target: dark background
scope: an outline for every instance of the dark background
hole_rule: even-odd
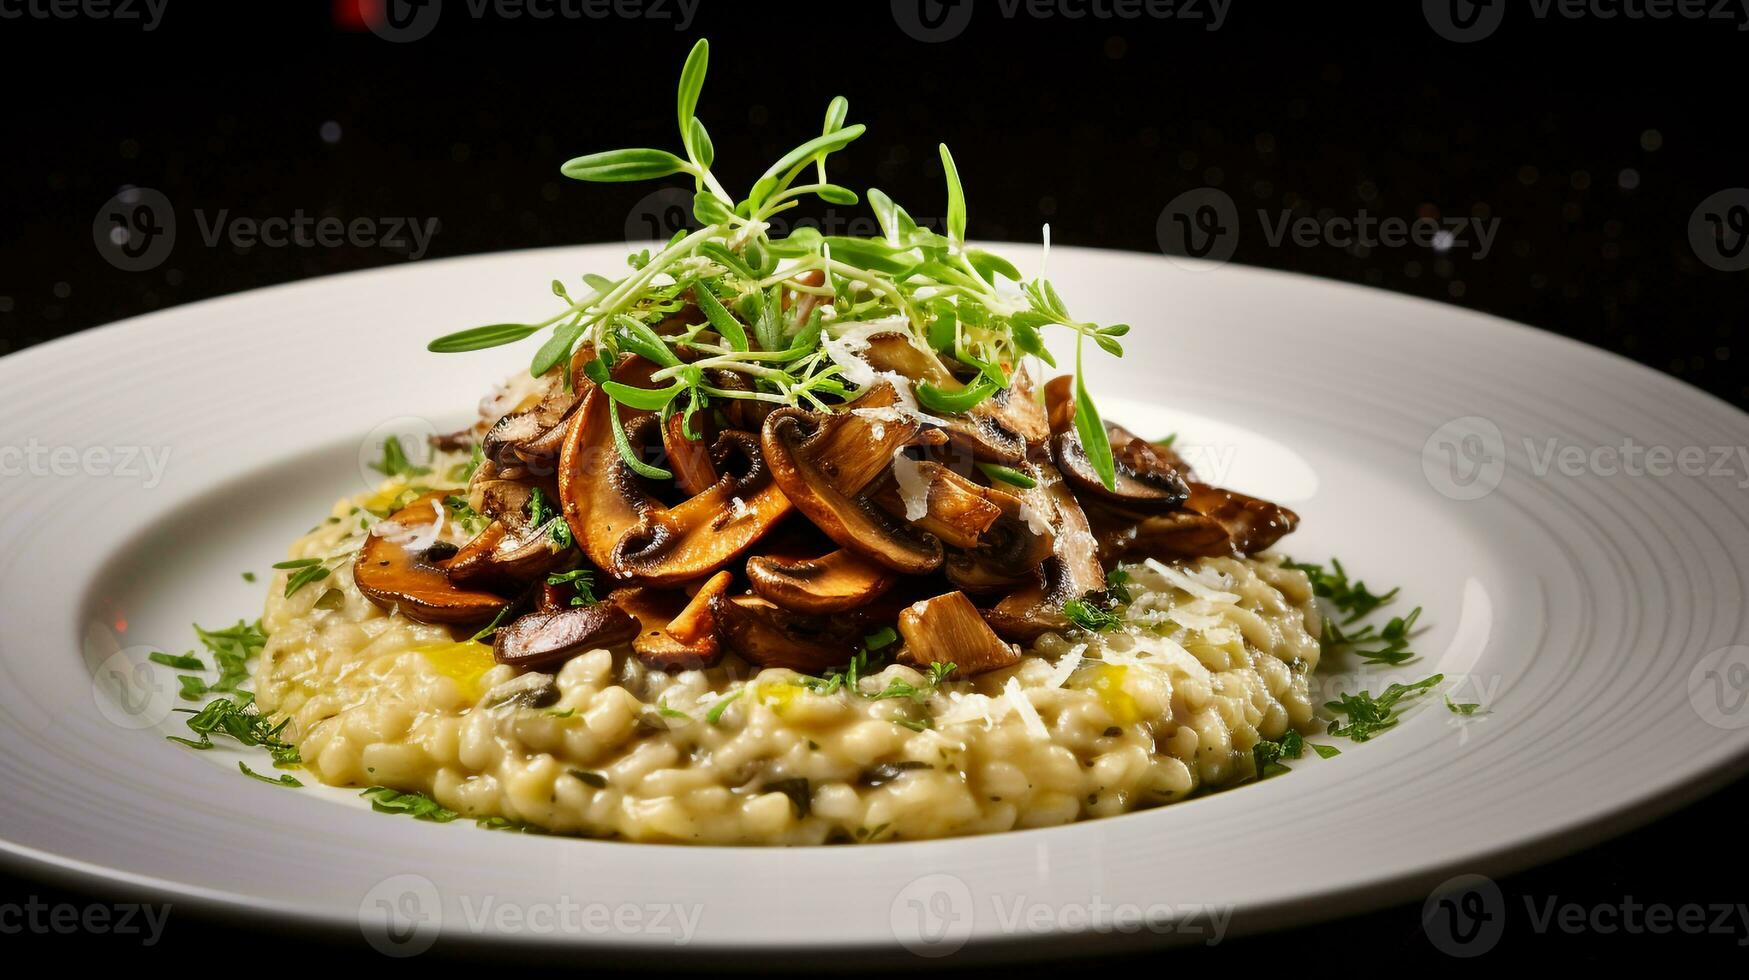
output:
[[[354,1],[169,2],[159,24],[31,14],[27,0],[0,0],[0,55],[6,98],[0,234],[0,354],[141,313],[274,283],[413,260],[405,243],[241,248],[202,240],[203,220],[304,216],[439,221],[425,258],[648,235],[663,212],[649,185],[581,185],[559,177],[558,163],[582,152],[627,145],[675,147],[673,85],[686,50],[700,34],[713,39],[712,66],[700,112],[718,146],[717,172],[735,189],[817,129],[828,97],[843,93],[870,135],[833,160],[835,181],[884,188],[920,218],[940,213],[943,194],[934,143],[950,141],[968,190],[974,237],[1034,242],[1047,221],[1055,242],[1158,252],[1161,211],[1182,194],[1213,186],[1235,201],[1242,229],[1234,260],[1410,293],[1515,319],[1624,354],[1744,407],[1749,401],[1737,338],[1745,273],[1721,270],[1738,239],[1690,241],[1702,201],[1749,183],[1741,101],[1749,38],[1737,21],[1535,18],[1528,3],[1511,3],[1497,31],[1470,44],[1443,38],[1419,3],[1234,0],[1216,31],[1209,0],[1191,3],[1184,18],[1064,17],[1062,10],[1111,10],[1092,0],[1047,5],[1054,17],[979,0],[958,36],[927,44],[902,29],[912,16],[884,1],[803,4],[705,1],[683,31],[676,0],[636,17],[473,17],[464,0],[451,0],[427,37],[395,44],[367,30]],[[1524,895],[1586,904],[1736,902],[1746,897],[1740,831],[1749,789],[1741,780],[1703,803],[1608,844],[1500,882],[1515,915],[1489,963],[1526,950],[1612,963],[1627,955],[1733,951],[1749,934],[1686,936],[1534,934],[1523,912]],[[1432,949],[1417,905],[1177,956],[1207,963],[1233,954],[1343,966],[1417,959],[1468,970]],[[1270,244],[1255,215],[1471,218],[1499,222],[1494,249]],[[145,272],[117,269],[93,240],[106,201],[130,186],[162,191],[178,225],[172,253]],[[266,937],[178,913],[160,949],[187,958]],[[118,937],[6,936],[7,944],[128,955],[138,950]],[[0,902],[85,899],[32,881],[0,877]],[[854,234],[851,208],[816,215]],[[1749,190],[1710,207],[1744,216]],[[332,952],[371,955],[354,939]]]

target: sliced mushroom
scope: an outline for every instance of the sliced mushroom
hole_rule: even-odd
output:
[[[1139,518],[1095,508],[1101,551],[1110,560],[1132,560],[1151,557],[1162,560],[1222,556],[1248,556],[1267,549],[1296,528],[1299,519],[1297,513],[1270,502],[1236,492],[1193,482],[1182,510]]]
[[[1032,515],[1045,515],[1053,531],[1053,554],[1041,564],[1036,579],[998,604],[988,618],[997,631],[1010,639],[1029,641],[1044,632],[1063,628],[1067,621],[1060,612],[1066,602],[1105,589],[1105,577],[1098,544],[1085,512],[1057,470],[1046,461],[1034,465],[1037,486],[1021,494]]]
[[[446,573],[452,582],[465,587],[495,588],[515,591],[525,584],[555,569],[565,561],[567,549],[559,548],[545,526],[515,531],[504,521],[494,521],[446,563]]]
[[[1036,496],[1030,503],[1013,494],[999,491],[990,498],[1001,510],[999,517],[982,534],[975,549],[949,552],[944,568],[947,578],[961,590],[977,594],[1008,591],[1038,580],[1044,562],[1054,554],[1056,536],[1049,523],[1049,512],[1039,509],[1049,498]]]
[[[1014,665],[1022,658],[1018,648],[1001,640],[980,615],[965,594],[956,591],[915,603],[900,613],[896,628],[905,641],[897,659],[910,666],[927,669],[931,664],[954,664],[952,677],[961,678]]]
[[[639,627],[634,618],[614,604],[603,602],[585,606],[567,607],[554,611],[537,611],[526,614],[494,632],[493,653],[497,662],[523,669],[545,669],[558,666],[579,654],[593,649],[614,647],[632,639]]]
[[[934,461],[919,461],[900,456],[893,460],[894,480],[882,483],[871,498],[887,511],[940,538],[943,543],[953,548],[968,549],[977,547],[981,537],[1003,513],[998,497],[1014,500],[1011,495],[977,483]]]
[[[1045,389],[1053,459],[1066,479],[1081,493],[1136,511],[1154,513],[1170,510],[1182,504],[1189,494],[1186,473],[1179,471],[1183,461],[1169,449],[1146,442],[1123,427],[1107,423],[1106,428],[1114,459],[1114,487],[1107,488],[1093,468],[1074,424],[1075,407],[1072,395],[1072,377],[1065,375],[1050,380]]]
[[[760,443],[777,485],[794,506],[838,544],[888,568],[907,574],[927,574],[942,565],[943,545],[934,535],[894,519],[860,492],[892,464],[894,454],[918,434],[921,423],[898,414],[876,418],[856,411],[864,408],[875,412],[895,406],[898,398],[891,385],[883,382],[846,409],[827,416],[795,408],[780,409],[767,418]]]
[[[754,591],[766,600],[791,611],[818,614],[840,612],[857,608],[887,592],[895,583],[897,577],[883,566],[866,560],[847,549],[838,549],[818,558],[796,560],[761,555],[747,560],[746,573]]]
[[[528,474],[550,476],[562,447],[566,422],[593,384],[584,373],[585,366],[596,357],[593,344],[582,344],[570,361],[571,378],[569,386],[565,383],[564,370],[557,366],[538,379],[531,393],[489,425],[480,441],[483,458],[491,462],[496,473],[519,479]]]
[[[704,491],[669,509],[650,494],[614,448],[609,400],[603,391],[592,391],[572,420],[560,465],[559,482],[565,518],[584,553],[612,580],[654,586],[670,586],[704,577],[724,567],[775,526],[792,508],[771,478],[753,435],[726,431],[718,438],[724,457],[739,456],[740,472],[725,472]],[[626,425],[627,437],[639,446],[657,421],[647,415]]]
[[[617,591],[610,598],[638,622],[638,632],[632,643],[634,652],[646,666],[670,672],[711,667],[720,662],[722,651],[718,638],[715,600],[726,593],[733,577],[727,572],[720,572],[707,581],[689,601],[677,592],[645,588],[634,588]]]
[[[506,604],[506,599],[492,592],[460,587],[449,580],[445,568],[457,552],[454,542],[438,539],[435,544],[415,549],[428,536],[435,522],[448,522],[443,490],[421,495],[402,510],[390,516],[385,524],[398,530],[393,534],[379,533],[375,528],[354,561],[354,580],[361,592],[382,608],[397,609],[414,620],[427,623],[474,623],[491,618]]]
[[[688,495],[696,495],[704,492],[717,481],[719,477],[711,460],[710,445],[702,428],[702,419],[695,419],[695,425],[700,425],[690,435],[687,431],[687,420],[683,413],[675,412],[663,426],[662,433],[664,449],[670,470],[674,474],[676,485]]]
[[[720,638],[738,655],[748,662],[761,667],[782,667],[809,674],[818,674],[849,661],[858,650],[863,633],[860,619],[844,616],[798,615],[757,596],[746,595],[734,596],[722,595],[713,600]]]

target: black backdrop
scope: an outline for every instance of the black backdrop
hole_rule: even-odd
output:
[[[1046,221],[1056,242],[1156,252],[1172,211],[1221,193],[1242,217],[1232,259],[1420,295],[1530,323],[1630,356],[1742,406],[1749,403],[1737,338],[1748,254],[1737,253],[1749,208],[1741,98],[1749,13],[1708,3],[1695,8],[1737,19],[1602,17],[1646,8],[1643,0],[1591,3],[1577,18],[1537,4],[1224,0],[907,3],[593,3],[540,0],[485,5],[449,0],[436,22],[411,20],[397,42],[366,29],[355,1],[167,2],[157,20],[142,0],[125,8],[145,21],[91,16],[93,4],[0,0],[0,76],[6,81],[4,199],[0,201],[0,354],[135,314],[273,283],[417,259],[647,235],[665,211],[646,185],[590,186],[563,180],[556,165],[573,154],[620,145],[672,145],[672,81],[694,37],[713,38],[713,65],[701,112],[718,146],[719,170],[733,187],[817,129],[826,99],[842,93],[871,134],[834,164],[836,180],[883,187],[922,217],[942,208],[935,142],[950,141],[969,191],[974,236],[1034,243]],[[1741,847],[1698,848],[1739,828],[1748,791],[1742,784],[1621,840],[1500,882],[1509,899],[1556,896],[1583,904],[1718,902],[1742,898]],[[1414,906],[1199,952],[1187,958],[1436,956]],[[298,215],[372,220],[379,236],[394,218],[437,223],[429,241],[276,247],[205,241],[206,224]],[[1490,248],[1470,234],[1443,246],[1271,241],[1267,223],[1294,218],[1424,217],[1491,229]],[[178,225],[172,250],[132,272],[94,241],[111,197],[133,186],[158,190]],[[1731,948],[1749,933],[1691,936],[1536,933],[1521,914],[1502,946],[1610,961],[1630,952]],[[161,946],[185,955],[257,935],[179,915]],[[37,936],[36,944],[132,952],[121,938]],[[4,879],[0,904],[61,893],[39,881]],[[1453,41],[1450,10],[1479,15],[1470,43]],[[826,223],[855,220],[846,209],[817,215]],[[1163,297],[1159,329],[1171,329],[1170,297]]]

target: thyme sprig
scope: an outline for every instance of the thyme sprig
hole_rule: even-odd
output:
[[[677,232],[661,249],[631,256],[629,273],[616,280],[588,274],[579,293],[556,281],[552,291],[564,308],[539,322],[488,325],[446,335],[428,345],[435,352],[469,351],[513,343],[547,329],[553,332],[532,359],[531,373],[539,377],[568,360],[581,342],[609,355],[634,352],[658,364],[651,390],[596,379],[615,404],[669,415],[681,410],[688,418],[714,400],[747,399],[824,411],[855,398],[876,382],[840,341],[860,324],[878,321],[909,333],[913,344],[957,361],[974,376],[949,388],[921,381],[915,388],[919,403],[935,412],[967,411],[1010,385],[1010,368],[1028,354],[1055,366],[1039,332],[1052,326],[1076,333],[1075,426],[1092,466],[1109,487],[1116,473],[1104,426],[1084,382],[1083,351],[1087,339],[1114,356],[1122,356],[1123,324],[1103,326],[1073,317],[1049,279],[1025,280],[1008,260],[966,242],[967,202],[954,159],[945,144],[939,147],[947,199],[942,233],[921,226],[892,198],[872,187],[865,196],[881,228],[880,237],[831,236],[804,225],[774,239],[774,219],[811,197],[835,206],[855,206],[860,195],[828,179],[828,158],[864,135],[864,125],[847,123],[848,103],[840,96],[829,103],[820,132],[780,157],[737,199],[714,173],[715,148],[696,111],[708,64],[708,41],[694,46],[681,73],[676,106],[682,154],[652,147],[608,150],[574,158],[560,168],[569,178],[598,183],[690,177],[697,230]],[[615,444],[628,466],[656,479],[668,475],[637,458],[615,419]],[[703,323],[678,326],[672,318],[690,300],[703,315]],[[733,372],[749,383],[729,388],[711,381],[713,371]]]

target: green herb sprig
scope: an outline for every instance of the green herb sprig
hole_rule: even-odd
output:
[[[615,446],[628,467],[648,477],[665,480],[670,474],[639,459],[617,417],[617,406],[689,417],[714,400],[748,399],[825,411],[861,395],[873,382],[853,383],[827,344],[861,323],[890,320],[918,346],[952,358],[978,375],[973,382],[952,392],[921,383],[916,392],[924,407],[966,412],[1011,384],[1006,366],[1029,354],[1056,365],[1039,334],[1048,326],[1076,333],[1075,425],[1094,471],[1111,487],[1116,473],[1104,426],[1085,383],[1083,352],[1087,339],[1114,356],[1122,356],[1123,324],[1103,326],[1073,317],[1050,281],[1041,277],[1026,282],[1006,259],[966,243],[967,201],[954,158],[944,144],[939,149],[948,198],[942,233],[920,226],[898,203],[876,188],[865,194],[882,232],[878,237],[829,236],[803,225],[775,239],[773,220],[811,197],[837,207],[859,204],[859,194],[828,179],[828,159],[863,135],[864,125],[847,123],[848,102],[832,99],[819,132],[777,159],[737,198],[713,171],[715,148],[697,110],[709,60],[709,44],[701,39],[686,58],[677,92],[677,117],[681,154],[653,147],[610,150],[573,158],[560,171],[575,180],[613,183],[679,177],[691,179],[697,230],[677,232],[661,249],[632,256],[629,273],[617,279],[587,275],[579,292],[555,281],[552,291],[564,308],[537,323],[497,323],[446,335],[428,345],[435,352],[471,351],[516,342],[546,329],[553,332],[531,360],[530,372],[538,377],[569,360],[580,342],[606,355],[634,352],[657,364],[649,390],[607,380],[605,364],[590,373],[613,403]],[[704,323],[678,328],[669,319],[690,300],[704,315]],[[715,370],[740,374],[748,384],[726,387],[710,382]],[[813,302],[786,303],[786,297],[812,298]]]

